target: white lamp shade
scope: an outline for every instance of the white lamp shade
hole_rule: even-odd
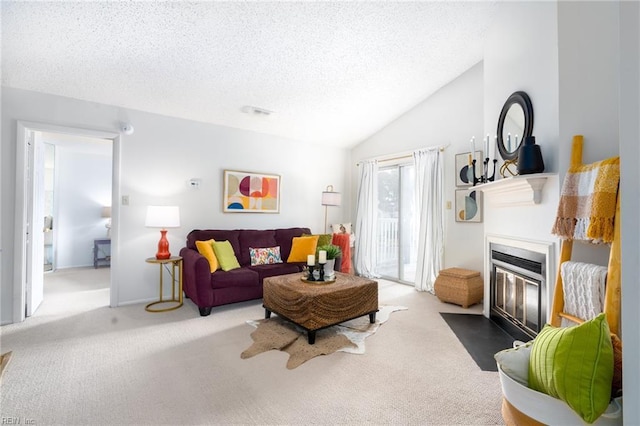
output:
[[[341,204],[341,194],[337,192],[329,191],[323,191],[322,194],[322,199],[321,204],[325,206],[340,206]]]
[[[146,227],[153,227],[164,228],[179,227],[180,223],[179,206],[148,206],[145,224]]]
[[[103,206],[101,212],[101,217],[104,218],[111,218],[111,206]]]

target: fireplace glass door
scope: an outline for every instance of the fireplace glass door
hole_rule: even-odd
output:
[[[546,262],[544,254],[520,248],[498,244],[490,243],[491,260],[490,295],[491,304],[490,311],[490,317],[514,337],[525,341],[536,336],[546,320],[546,287],[545,280]]]
[[[495,299],[494,303],[495,309],[517,322],[519,326],[525,328],[525,331],[533,336],[540,330],[540,317],[539,313],[540,283],[509,271],[500,267],[496,267],[495,274],[496,274]]]

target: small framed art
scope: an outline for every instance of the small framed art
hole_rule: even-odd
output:
[[[228,170],[224,170],[223,207],[223,211],[231,213],[279,213],[280,197],[280,175]]]
[[[467,153],[456,154],[455,159],[455,169],[456,175],[455,179],[457,187],[473,186],[473,173],[471,165],[471,152],[465,152]],[[476,169],[476,176],[480,176],[483,172],[483,166],[482,151],[475,151]]]
[[[474,189],[459,189],[455,191],[455,220],[458,222],[482,222],[482,191]]]

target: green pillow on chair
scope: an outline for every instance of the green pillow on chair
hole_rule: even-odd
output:
[[[604,314],[600,313],[597,317],[578,326],[562,328],[557,328],[547,324],[534,340],[529,363],[529,387],[564,401],[586,422],[591,423],[603,414],[609,405],[613,375],[613,349],[608,325]]]
[[[229,241],[225,240],[220,242],[216,241],[212,243],[214,252],[222,270],[227,271],[235,269],[240,268],[240,266],[232,247]]]

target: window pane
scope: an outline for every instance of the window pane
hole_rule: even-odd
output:
[[[400,280],[414,283],[416,270],[418,230],[419,224],[417,218],[415,204],[415,167],[411,165],[400,166],[400,194],[401,198],[400,209]]]
[[[383,276],[395,278],[399,278],[398,257],[398,220],[399,198],[399,171],[398,167],[380,169],[378,175],[378,243],[377,247],[378,253],[378,272]]]

